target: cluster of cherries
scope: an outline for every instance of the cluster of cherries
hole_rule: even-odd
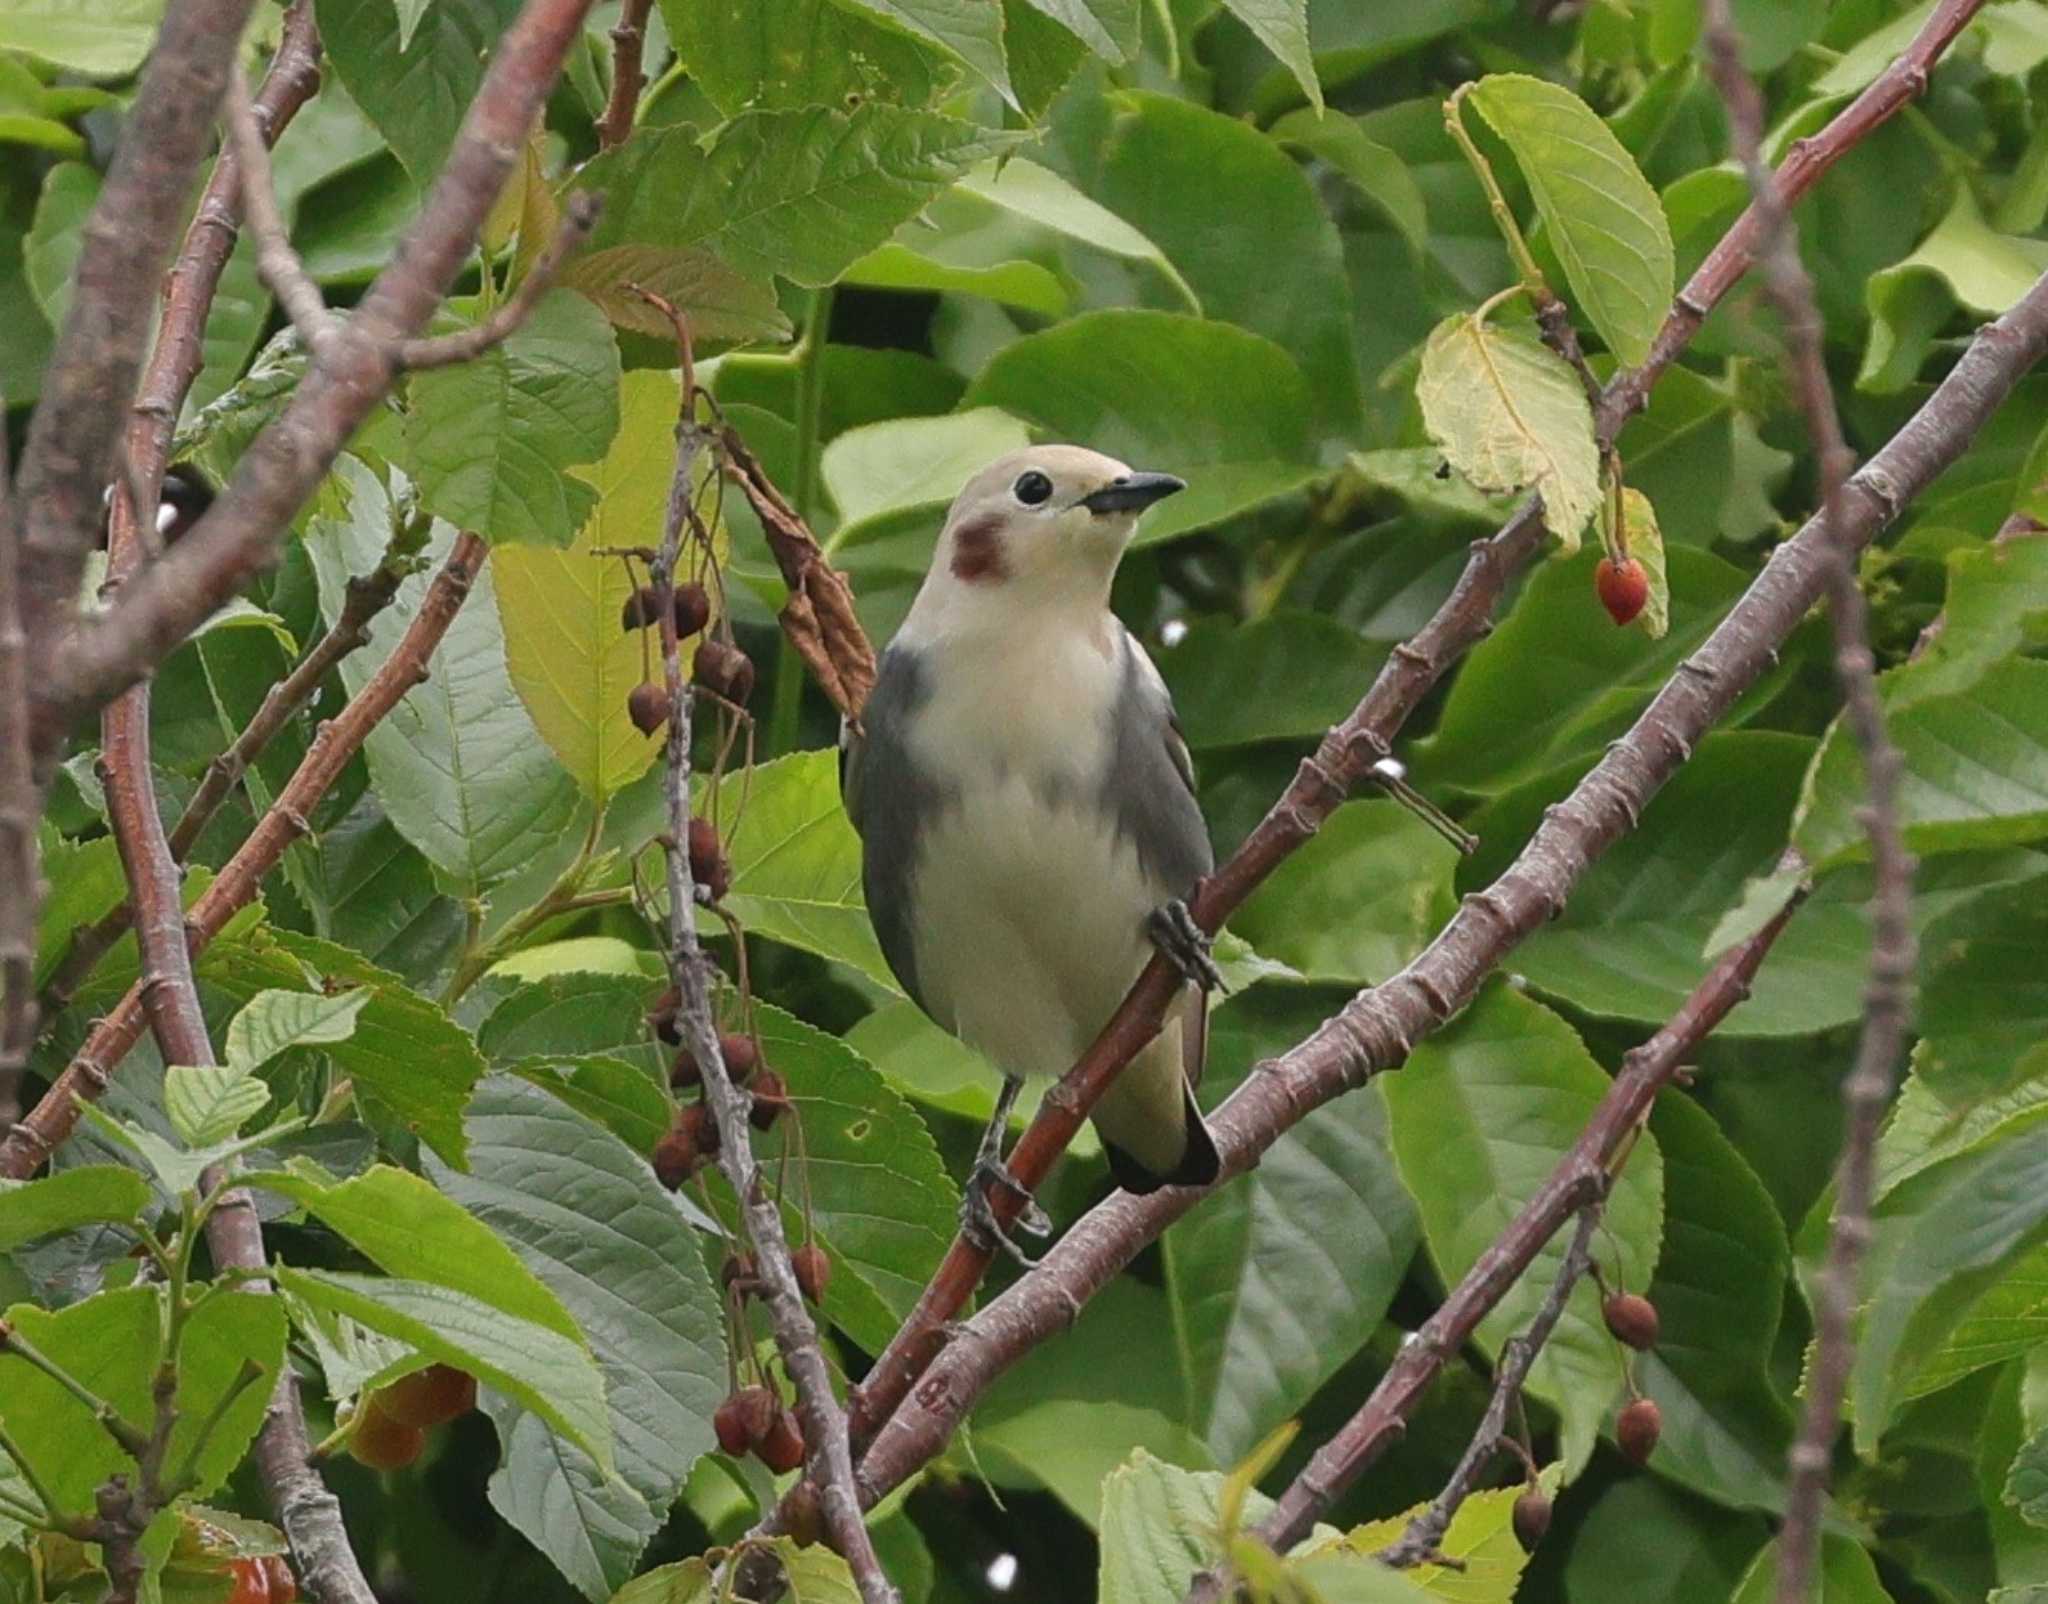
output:
[[[751,697],[756,673],[751,659],[736,645],[706,636],[694,651],[691,680],[732,704],[744,706]],[[643,735],[653,735],[667,724],[671,709],[666,685],[650,679],[636,685],[627,695],[628,718]],[[673,587],[673,616],[678,640],[702,633],[710,620],[710,596],[702,584],[691,580]],[[624,603],[620,624],[627,633],[644,630],[660,622],[660,599],[656,586],[641,586]]]

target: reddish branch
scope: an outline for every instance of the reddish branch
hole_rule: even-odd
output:
[[[606,109],[596,125],[601,148],[609,150],[623,143],[632,132],[640,95],[647,80],[642,67],[647,19],[652,9],[652,0],[624,0],[619,20],[609,32],[614,46],[613,77]]]
[[[186,933],[194,955],[203,950],[233,916],[254,899],[263,878],[278,864],[288,846],[309,831],[311,813],[374,728],[428,672],[428,662],[463,601],[487,553],[482,541],[471,533],[459,535],[399,643],[367,683],[334,719],[320,726],[304,759],[249,837],[186,914]],[[103,1093],[112,1072],[139,1037],[144,1024],[142,989],[138,982],[95,1027],[82,1048],[30,1114],[0,1142],[0,1177],[19,1180],[33,1174],[70,1132],[78,1119],[77,1100],[93,1101]]]
[[[1213,934],[1284,858],[1310,839],[1381,758],[1409,715],[1455,659],[1491,627],[1490,616],[1507,580],[1535,555],[1543,540],[1539,504],[1531,499],[1491,540],[1480,542],[1451,596],[1415,638],[1396,648],[1362,703],[1325,740],[1240,849],[1199,887],[1189,906],[1198,925]],[[1180,981],[1164,960],[1155,958],[1075,1067],[1054,1087],[1007,1162],[1022,1187],[1035,1191],[1113,1077],[1155,1034]],[[913,1311],[854,1396],[855,1443],[864,1444],[899,1405],[946,1339],[947,1325],[966,1304],[990,1264],[992,1253],[957,1236]],[[1796,202],[1854,144],[1901,107],[1925,82],[1928,68],[1983,0],[1946,0],[1901,57],[1815,136],[1797,143],[1776,176],[1778,194]],[[1650,388],[1752,261],[1759,228],[1747,210],[1683,288],[1644,368],[1616,374],[1596,415],[1599,444],[1610,449],[1627,418],[1645,404]],[[1022,1210],[1022,1198],[1005,1187],[990,1198],[1000,1223],[1008,1226]]]
[[[259,436],[206,516],[157,562],[127,585],[106,617],[81,627],[63,643],[37,704],[35,724],[39,752],[49,752],[77,712],[99,705],[144,673],[276,556],[281,533],[320,482],[349,438],[387,393],[400,370],[403,345],[420,334],[472,251],[482,223],[520,156],[524,140],[580,30],[591,0],[530,0],[498,43],[450,156],[393,260],[314,358],[282,416]]]
[[[1406,1058],[1414,1042],[1459,1009],[1517,943],[1562,909],[1571,888],[1605,849],[1635,826],[1643,807],[1726,711],[1768,668],[1785,639],[1822,594],[1833,552],[1816,520],[1777,551],[1712,637],[1683,663],[1630,731],[1546,818],[1513,864],[1488,890],[1470,896],[1428,949],[1390,981],[1362,993],[1307,1040],[1240,1087],[1209,1119],[1228,1176],[1240,1173],[1308,1112]],[[879,1497],[939,1452],[974,1400],[996,1375],[1071,1322],[1077,1309],[1204,1193],[1169,1187],[1144,1198],[1117,1193],[1071,1227],[1042,1263],[957,1330],[868,1448],[859,1468],[864,1499]],[[1924,406],[1845,487],[1842,537],[1861,548],[1962,451],[2023,373],[2048,350],[2048,278],[2002,317],[1985,328]],[[1481,1261],[1511,1283],[1515,1277],[1496,1244]]]
[[[105,486],[114,476],[117,438],[149,336],[152,310],[146,287],[155,286],[191,197],[191,189],[251,6],[251,0],[171,0],[132,102],[129,119],[95,208],[84,227],[70,308],[45,373],[44,388],[31,418],[12,515],[26,534],[20,549],[20,581],[31,645],[38,662],[72,618],[84,561],[94,542]],[[37,755],[47,755],[54,743],[43,741]]]
[[[1817,455],[1821,479],[1823,545],[1831,554],[1825,576],[1846,720],[1863,760],[1867,800],[1863,816],[1873,859],[1873,943],[1862,1030],[1853,1067],[1844,1084],[1845,1126],[1828,1251],[1816,1288],[1816,1344],[1801,1428],[1789,1454],[1789,1481],[1776,1581],[1778,1604],[1804,1604],[1813,1591],[1819,1553],[1821,1512],[1854,1351],[1853,1322],[1862,1257],[1869,1238],[1877,1137],[1908,1031],[1915,942],[1911,921],[1911,861],[1905,846],[1897,802],[1903,764],[1885,729],[1864,602],[1856,577],[1856,553],[1845,532],[1842,489],[1850,458],[1826,373],[1821,320],[1811,280],[1797,254],[1795,229],[1773,194],[1759,154],[1765,110],[1759,90],[1744,70],[1727,0],[1706,0],[1705,17],[1710,70],[1728,109],[1733,138],[1762,214],[1765,284],[1783,324],[1794,389]]]

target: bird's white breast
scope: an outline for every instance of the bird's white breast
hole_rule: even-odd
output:
[[[1105,617],[1103,630],[1036,638],[1026,660],[1010,644],[956,639],[932,644],[927,664],[931,692],[909,735],[914,758],[950,795],[951,803],[922,839],[914,872],[916,973],[927,1004],[961,1036],[1012,1074],[1060,1073],[1068,1067],[1121,998],[1149,954],[1144,917],[1171,892],[1151,884],[1131,843],[1119,837],[1100,796],[1112,754],[1108,715],[1122,683],[1121,631]]]

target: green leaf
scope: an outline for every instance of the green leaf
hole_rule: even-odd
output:
[[[1308,383],[1311,413],[1318,433],[1355,443],[1360,419],[1360,381],[1352,328],[1352,307],[1339,234],[1305,173],[1269,138],[1241,119],[1172,97],[1141,93],[1122,98],[1129,110],[1115,119],[1092,194],[1158,244],[1200,296],[1204,315],[1268,337],[1295,359]],[[1214,227],[1218,195],[1260,222],[1256,229]]]
[[[1249,1452],[1268,1431],[1304,1404],[1378,1326],[1420,1240],[1419,1221],[1387,1154],[1387,1114],[1378,1093],[1371,1087],[1318,1109],[1280,1139],[1242,1181],[1207,1198],[1163,1237],[1167,1278],[1197,1426],[1217,1460],[1228,1463]],[[1219,1100],[1260,1062],[1296,1043],[1338,1005],[1336,995],[1265,985],[1232,998],[1211,1015],[1204,1092]],[[1351,809],[1392,807],[1372,802]]]
[[[1768,1193],[1713,1119],[1687,1096],[1669,1092],[1658,1099],[1649,1124],[1663,1162],[1665,1226],[1655,1279],[1644,1290],[1659,1311],[1661,1327],[1657,1346],[1637,1360],[1637,1382],[1662,1408],[1659,1469],[1724,1504],[1775,1512],[1783,1505],[1785,1456],[1792,1437],[1792,1414],[1777,1392],[1771,1368],[1791,1256],[1785,1228]]]
[[[920,1117],[846,1044],[770,1005],[759,1004],[755,1018],[765,1062],[783,1076],[802,1125],[806,1185],[817,1237],[834,1267],[823,1313],[865,1349],[877,1353],[910,1309],[953,1237],[959,1196]],[[782,1205],[784,1225],[794,1243],[804,1236],[802,1200],[793,1181]],[[771,1134],[760,1141],[773,1174],[773,1148],[789,1137]],[[731,1207],[721,1184],[715,1191],[724,1209]]]
[[[710,1417],[728,1389],[722,1300],[705,1272],[696,1237],[639,1155],[538,1090],[499,1076],[482,1087],[467,1120],[471,1169],[466,1174],[432,1164],[434,1182],[504,1239],[577,1317],[601,1369],[617,1455],[618,1479],[606,1479],[591,1461],[522,1409],[492,1409],[505,1453],[491,1484],[492,1507],[553,1560],[571,1584],[596,1599],[623,1585],[679,1494],[692,1463],[714,1445]]]
[[[381,1164],[356,1177],[329,1183],[305,1174],[274,1172],[251,1173],[247,1183],[287,1196],[340,1235],[387,1274],[453,1290],[519,1320],[541,1326],[571,1341],[582,1341],[578,1323],[554,1293],[523,1264],[501,1238],[428,1182],[405,1170]]]
[[[1140,43],[1141,0],[1029,0],[1034,9],[1060,23],[1098,55],[1116,66],[1136,59]]]
[[[1529,1558],[1512,1529],[1512,1508],[1522,1492],[1520,1486],[1476,1490],[1460,1504],[1438,1545],[1438,1552],[1455,1565],[1424,1563],[1402,1572],[1420,1595],[1468,1604],[1510,1604]],[[1304,1544],[1297,1554],[1300,1572],[1319,1578],[1344,1574],[1335,1567],[1353,1569],[1381,1549],[1400,1540],[1410,1521],[1427,1506],[1419,1506],[1395,1516],[1356,1527],[1339,1538]],[[1540,1474],[1538,1485],[1554,1498],[1559,1477],[1554,1465]]]
[[[371,993],[347,1039],[326,1044],[336,1068],[349,1077],[359,1098],[390,1115],[445,1159],[459,1163],[462,1156],[461,1110],[485,1065],[471,1038],[433,1002],[345,948],[315,938],[265,928],[240,939],[216,940],[195,966],[208,988],[245,1001],[263,987],[303,983],[309,969],[329,986],[364,988]]]
[[[1819,1568],[1811,1595],[1816,1604],[1891,1604],[1892,1595],[1883,1587],[1871,1557],[1860,1545],[1845,1537],[1822,1534]],[[1757,1557],[1732,1598],[1731,1604],[1767,1604],[1778,1596],[1776,1589],[1778,1545],[1774,1540]]]
[[[1190,486],[1148,514],[1137,537],[1139,544],[1156,543],[1214,523],[1302,487],[1315,476],[1308,424],[1313,409],[1301,371],[1284,351],[1258,336],[1224,324],[1163,312],[1119,310],[1084,314],[1008,345],[989,362],[967,393],[963,406],[1000,406],[1056,438],[1083,441],[1140,469],[1171,470]],[[1256,408],[1243,404],[1248,393],[1260,397]]]
[[[56,1172],[38,1180],[0,1183],[0,1252],[6,1252],[38,1238],[89,1224],[131,1222],[141,1217],[149,1203],[149,1187],[138,1172],[121,1165],[89,1164]]]
[[[800,1549],[788,1536],[771,1539],[766,1546],[773,1555],[790,1604],[857,1604],[860,1594],[843,1559],[822,1544]],[[611,1604],[724,1604],[727,1592],[705,1559],[694,1558],[655,1568],[634,1579],[612,1597]]]
[[[827,107],[743,113],[719,130],[706,149],[692,127],[642,128],[623,147],[592,160],[579,175],[580,186],[606,193],[606,210],[590,244],[594,250],[627,243],[707,249],[744,275],[764,281],[777,274],[803,285],[823,285],[884,241],[959,171],[1014,142],[1014,138],[942,115],[866,101],[849,115]]]
[[[13,0],[0,11],[0,51],[17,51],[68,71],[100,79],[123,78],[135,70],[148,53],[164,9],[164,0]]]
[[[1499,627],[1470,654],[1453,685],[1436,734],[1415,749],[1419,783],[1494,794],[1552,771],[1587,761],[1628,728],[1679,663],[1704,641],[1748,584],[1747,576],[1719,558],[1680,546],[1666,551],[1673,601],[1669,633],[1651,645],[1638,632],[1614,629],[1592,593],[1593,554],[1574,562],[1541,564]]]
[[[1267,131],[1267,136],[1280,144],[1310,153],[1343,175],[1363,197],[1381,211],[1419,258],[1430,230],[1426,204],[1414,178],[1395,152],[1368,137],[1356,119],[1324,110],[1297,109],[1278,119]]]
[[[1184,737],[1195,751],[1294,737],[1316,737],[1349,715],[1385,659],[1385,651],[1327,615],[1277,610],[1248,623],[1234,625],[1217,618],[1198,619],[1174,645],[1154,655],[1171,689]]]
[[[2042,1428],[2028,1438],[2012,1462],[2004,1491],[2004,1502],[2016,1508],[2023,1519],[2037,1526],[2048,1526],[2048,1428]]]
[[[241,1072],[255,1072],[292,1047],[343,1042],[353,1035],[359,1015],[373,996],[368,990],[356,989],[327,994],[292,990],[267,990],[256,993],[237,1013],[226,1031],[227,1062]]]
[[[1637,1476],[1616,1481],[1599,1495],[1576,1533],[1566,1563],[1564,1594],[1576,1604],[1690,1604],[1696,1600],[1728,1598],[1741,1579],[1767,1532],[1758,1519],[1737,1517],[1686,1495],[1655,1477]]]
[[[1324,101],[1311,48],[1307,0],[1224,0],[1225,8],[1247,26],[1294,77],[1314,107],[1320,111]]]
[[[1197,1572],[1210,1566],[1219,1556],[1216,1520],[1225,1477],[1217,1472],[1187,1472],[1140,1449],[1102,1484],[1101,1548],[1097,1587],[1098,1604],[1179,1604]],[[1270,1503],[1254,1494],[1248,1502],[1245,1518],[1256,1521]]]
[[[795,109],[876,100],[915,107],[925,104],[958,70],[911,38],[833,0],[661,0],[679,60],[720,113],[734,117],[750,109]]]
[[[1882,675],[1881,684],[1886,710],[1897,710],[1936,696],[1966,691],[2000,660],[2039,646],[2048,635],[2048,540],[2022,539],[2003,543],[1960,547],[1947,555],[1943,612],[1946,621],[1938,636],[1906,662]],[[1843,739],[1839,732],[1830,731],[1829,742]]]
[[[278,1266],[279,1284],[312,1307],[351,1317],[372,1330],[403,1340],[435,1361],[463,1369],[537,1413],[607,1472],[612,1468],[612,1440],[600,1372],[584,1345],[439,1284]]]
[[[2048,662],[2010,658],[1993,666],[1967,690],[1915,702],[1887,716],[1887,730],[1905,765],[1898,795],[1907,848],[1921,854],[2024,843],[2048,834]],[[1867,857],[1868,845],[1858,814],[1866,796],[1861,761],[1852,741],[1831,739],[1816,762],[1792,839],[1818,869]]]
[[[642,980],[612,975],[573,972],[518,986],[492,1010],[478,1031],[478,1046],[493,1063],[500,1066],[528,1057],[608,1053],[638,1063],[649,1077],[665,1076],[666,1052],[651,1042],[642,1017],[659,988]]]
[[[1628,554],[1640,562],[1648,575],[1649,589],[1646,602],[1633,621],[1652,641],[1661,639],[1668,633],[1670,622],[1670,593],[1664,545],[1654,506],[1643,493],[1632,487],[1623,487],[1624,547]]]
[[[1530,335],[1485,323],[1470,313],[1456,313],[1436,325],[1425,346],[1415,391],[1429,435],[1466,479],[1482,491],[1500,493],[1533,490],[1543,495],[1545,521],[1567,557],[1577,552],[1580,534],[1599,502],[1599,466],[1590,410],[1580,382],[1567,365]]]
[[[1265,956],[1287,964],[1309,979],[1363,984],[1387,978],[1417,954],[1452,915],[1455,903],[1451,880],[1459,853],[1438,832],[1394,801],[1366,800],[1340,806],[1310,841],[1280,865],[1233,919],[1231,926]]]
[[[884,529],[897,527],[893,516],[917,509],[929,509],[934,539],[945,508],[970,478],[995,458],[1029,445],[1030,435],[1020,421],[993,407],[927,417],[904,417],[847,428],[828,443],[821,454],[820,475],[843,521],[828,543],[830,551],[855,547]],[[917,566],[920,573],[929,556],[927,551]]]
[[[62,839],[43,846],[42,869],[49,888],[39,910],[33,984],[38,991],[46,984],[67,952],[74,932],[96,921],[126,898],[126,883],[116,842],[108,834],[83,843]]]
[[[1953,320],[1959,308],[1988,317],[2000,314],[2022,297],[2048,266],[2048,243],[1996,232],[1984,222],[1968,184],[1960,184],[1948,214],[1906,258],[1870,276],[1864,291],[1871,322],[1857,382],[1859,388],[1882,393],[1898,392],[1914,380],[1934,348],[1937,335]]]
[[[605,457],[591,469],[571,471],[595,492],[595,508],[562,550],[523,545],[495,553],[496,595],[510,677],[541,734],[579,785],[599,805],[647,770],[661,747],[661,732],[644,736],[633,726],[626,706],[629,691],[647,677],[648,654],[656,635],[621,629],[622,608],[637,587],[620,559],[595,555],[596,549],[641,544],[662,527],[675,458],[680,384],[673,374],[640,369],[626,376],[619,395],[622,422]],[[696,475],[699,488],[710,475],[708,456]]]
[[[242,1153],[270,1143],[297,1130],[307,1122],[299,1117],[251,1136],[222,1138],[201,1146],[185,1148],[135,1120],[117,1118],[98,1105],[82,1105],[80,1112],[97,1133],[114,1145],[136,1154],[150,1167],[163,1189],[174,1194],[198,1191],[205,1170]]]
[[[891,240],[850,265],[842,282],[880,289],[975,295],[1049,318],[1062,317],[1069,309],[1069,294],[1053,271],[1035,262],[1013,259],[982,267],[956,266],[923,254],[902,243]]]
[[[1471,87],[1468,98],[1513,152],[1567,276],[1573,300],[1621,363],[1634,366],[1645,361],[1672,297],[1674,276],[1674,247],[1659,199],[1613,132],[1578,96],[1557,84],[1521,74],[1488,74]]]
[[[1618,442],[1629,484],[1650,497],[1666,542],[1705,547],[1720,539],[1746,543],[1780,523],[1770,497],[1792,462],[1791,456],[1763,444],[1754,422],[1728,389],[1682,367],[1667,369],[1651,395],[1647,408],[1627,423]]]
[[[602,458],[620,427],[620,369],[616,342],[603,314],[582,296],[557,289],[544,296],[514,334],[471,361],[414,375],[407,386],[406,442],[423,501],[438,516],[496,542],[531,542],[558,547],[570,544],[596,499],[565,471]]]
[[[634,293],[634,285],[661,295],[686,316],[696,341],[786,340],[792,328],[768,283],[740,275],[705,250],[627,244],[595,252],[579,252],[557,273],[557,285],[586,295],[616,327],[664,339],[673,339],[673,331],[665,316]]]
[[[382,134],[418,184],[425,185],[438,176],[472,98],[482,81],[486,56],[517,12],[508,0],[433,0],[407,39],[405,23],[392,0],[316,0],[316,16],[324,52],[345,89]]]
[[[555,760],[517,696],[505,664],[505,644],[488,563],[443,640],[428,682],[409,691],[395,712],[370,733],[365,750],[376,792],[394,826],[467,896],[523,868],[561,838],[576,815],[579,788]],[[322,609],[330,621],[339,611],[347,578],[374,568],[390,528],[386,493],[366,470],[342,468],[357,509],[351,520],[315,519],[307,543],[320,583]],[[421,572],[402,583],[395,603],[371,622],[369,647],[344,659],[339,672],[353,694],[393,649],[418,609],[430,578]],[[452,527],[437,524],[425,557],[437,566],[456,537]]]
[[[1496,982],[1446,1028],[1418,1045],[1406,1069],[1381,1082],[1392,1119],[1392,1148],[1401,1173],[1421,1212],[1425,1240],[1446,1282],[1460,1278],[1555,1168],[1608,1088],[1608,1080],[1572,1029],[1548,1009]],[[1622,1381],[1614,1343],[1599,1318],[1597,1292],[1589,1280],[1577,1287],[1530,1375],[1530,1390],[1560,1411],[1562,1456],[1568,1478],[1584,1465]],[[1647,1285],[1656,1262],[1662,1219],[1663,1174],[1654,1138],[1643,1137],[1610,1194],[1600,1240],[1602,1267],[1611,1279],[1632,1288]],[[1480,1342],[1490,1352],[1525,1325],[1556,1279],[1568,1233],[1559,1233],[1479,1328]]]
[[[51,327],[62,328],[69,309],[75,272],[83,247],[82,229],[98,199],[101,183],[98,171],[83,163],[67,162],[52,166],[46,174],[33,219],[22,245],[27,282]]]
[[[1079,191],[1061,175],[1025,157],[1015,156],[978,165],[960,176],[956,188],[1067,237],[1113,255],[1150,264],[1177,291],[1189,310],[1199,316],[1203,309],[1196,292],[1157,244],[1128,220]]]
[[[2048,1241],[2048,1145],[2033,1126],[2017,1123],[1988,1144],[1917,1173],[1887,1192],[1874,1212],[1868,1286],[1873,1289],[1865,1308],[1849,1394],[1859,1451],[1872,1453],[1917,1373],[1940,1349],[1971,1306]]]
[[[511,1073],[545,1090],[592,1122],[604,1127],[636,1153],[649,1154],[671,1123],[673,1108],[655,1080],[639,1065],[605,1053],[518,1060],[509,1066]]]
[[[54,1313],[24,1303],[6,1310],[6,1318],[26,1341],[57,1360],[86,1388],[115,1407],[127,1420],[146,1429],[152,1417],[151,1386],[161,1343],[160,1288],[132,1287],[98,1294]],[[95,1489],[112,1474],[133,1474],[134,1464],[103,1430],[90,1409],[54,1381],[13,1354],[0,1355],[0,1395],[7,1399],[6,1424],[65,1513],[91,1513]],[[178,1466],[248,1360],[273,1379],[283,1358],[287,1322],[275,1298],[239,1293],[206,1298],[186,1323],[178,1354],[177,1412],[167,1463]],[[271,1387],[265,1379],[242,1390],[214,1427],[196,1461],[196,1497],[215,1490],[240,1461],[268,1409]]]
[[[179,1137],[191,1147],[205,1147],[236,1135],[244,1124],[265,1108],[271,1099],[270,1087],[245,1069],[222,1066],[170,1066],[165,1073],[163,1095],[165,1111]]]
[[[725,903],[751,934],[777,940],[847,964],[892,993],[901,991],[882,956],[867,915],[862,890],[861,847],[840,799],[835,753],[818,749],[761,763],[749,775],[729,775],[721,786],[715,817],[735,820],[728,843],[734,883]]]
[[[837,0],[842,7],[871,15],[893,29],[931,43],[963,62],[1013,106],[1018,104],[1011,86],[1004,48],[1002,12],[984,0]]]

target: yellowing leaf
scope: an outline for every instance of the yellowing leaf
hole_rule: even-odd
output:
[[[1623,534],[1626,551],[1643,565],[1649,580],[1649,592],[1646,602],[1634,621],[1653,640],[1662,638],[1668,631],[1670,620],[1670,596],[1664,547],[1654,507],[1647,496],[1633,488],[1623,488]]]
[[[1453,466],[1479,490],[1503,493],[1532,489],[1543,494],[1545,522],[1558,537],[1567,557],[1577,552],[1580,534],[1599,501],[1598,462],[1591,413],[1582,387],[1568,366],[1531,336],[1494,327],[1470,313],[1457,313],[1437,325],[1425,344],[1416,390],[1426,427]]]
[[[1512,1507],[1523,1488],[1515,1486],[1475,1492],[1460,1506],[1438,1548],[1445,1557],[1462,1562],[1463,1569],[1424,1564],[1401,1573],[1430,1597],[1458,1604],[1510,1604],[1528,1558],[1512,1531]],[[1419,1505],[1399,1515],[1357,1527],[1345,1536],[1305,1547],[1296,1558],[1310,1559],[1347,1552],[1370,1555],[1402,1538],[1409,1522],[1427,1506]],[[1546,1494],[1555,1497],[1561,1480],[1562,1465],[1552,1464],[1539,1475],[1539,1484]]]
[[[621,613],[632,588],[620,559],[592,555],[597,547],[656,544],[660,536],[674,460],[679,384],[674,374],[636,369],[622,378],[620,427],[605,458],[587,468],[570,470],[597,490],[597,506],[566,548],[506,544],[494,553],[496,592],[511,680],[544,739],[582,789],[600,803],[645,771],[657,754],[659,738],[641,735],[631,724],[625,703],[632,686],[658,674],[658,635],[621,629]]]
[[[1619,360],[1633,366],[1646,358],[1674,291],[1674,246],[1660,200],[1622,144],[1597,114],[1568,89],[1522,74],[1494,74],[1478,80],[1468,97],[1514,153],[1566,274],[1574,300]]]

